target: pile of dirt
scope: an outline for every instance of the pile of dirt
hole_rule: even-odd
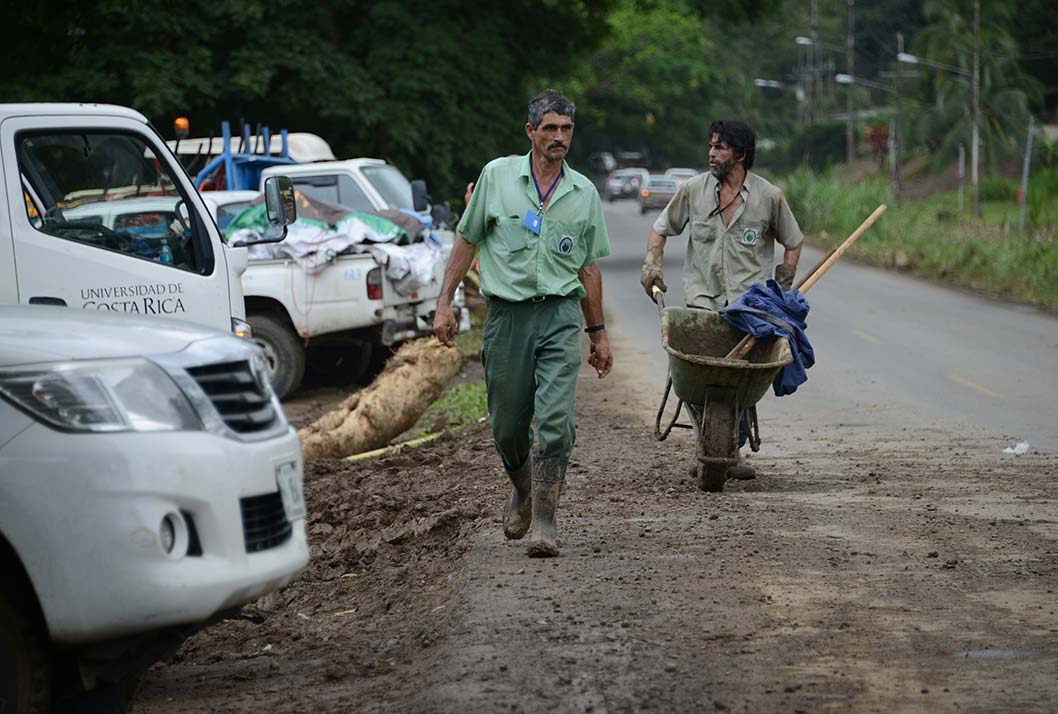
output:
[[[306,463],[305,482],[311,562],[303,575],[293,584],[244,608],[239,617],[218,623],[190,639],[170,662],[157,664],[154,669],[177,668],[181,675],[166,686],[180,688],[184,677],[197,681],[201,671],[218,678],[203,698],[224,702],[234,688],[245,687],[247,681],[291,677],[308,685],[366,676],[363,686],[371,687],[371,676],[388,673],[394,661],[405,660],[438,637],[447,623],[451,586],[448,579],[476,529],[497,524],[507,490],[485,424],[468,431],[394,456],[352,462],[339,459],[322,459]],[[147,697],[164,708],[165,687]],[[153,710],[150,704],[142,701],[139,710]],[[307,661],[320,663],[318,667],[304,666]]]
[[[442,346],[435,338],[407,342],[388,362],[385,370],[369,387],[354,393],[311,425],[298,431],[305,460],[342,457],[383,447],[395,437],[413,426],[425,411],[443,392],[447,384],[458,374],[463,363],[461,351]]]
[[[431,555],[444,554],[483,519],[487,518],[489,503],[485,500],[481,485],[495,480],[489,469],[478,465],[481,450],[492,448],[479,427],[476,434],[464,438],[451,437],[447,440],[395,455],[364,462],[324,459],[309,462],[306,467],[306,496],[309,507],[308,533],[312,547],[312,560],[307,577],[329,580],[349,571],[370,566],[380,557],[392,563],[431,551]]]

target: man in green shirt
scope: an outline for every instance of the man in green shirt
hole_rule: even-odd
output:
[[[710,129],[709,160],[710,172],[685,181],[654,223],[648,237],[648,249],[641,273],[641,284],[652,301],[655,286],[663,292],[667,290],[662,274],[663,250],[668,237],[678,235],[691,226],[683,277],[684,299],[686,307],[718,310],[732,303],[755,283],[763,283],[771,276],[775,242],[784,247],[782,262],[774,267],[774,277],[784,290],[791,289],[800,255],[803,235],[781,190],[763,178],[751,172],[755,155],[755,134],[748,125],[739,121],[714,121]],[[748,479],[754,477],[753,469],[741,462],[728,471],[728,478]],[[688,405],[696,432],[701,405]]]
[[[450,305],[456,288],[477,256],[480,264],[481,291],[488,305],[482,351],[491,428],[495,445],[513,486],[510,506],[503,522],[506,537],[519,540],[531,529],[528,555],[535,557],[558,556],[556,511],[575,437],[573,411],[581,356],[580,311],[584,315],[591,344],[588,362],[602,379],[611,371],[613,360],[603,322],[602,279],[597,260],[610,254],[600,199],[593,183],[564,163],[573,134],[575,105],[555,90],[544,90],[530,101],[525,131],[532,145],[529,154],[495,159],[485,166],[474,187],[447,265],[434,323],[436,336],[450,347],[458,327]],[[534,417],[536,424],[537,455],[532,456]]]

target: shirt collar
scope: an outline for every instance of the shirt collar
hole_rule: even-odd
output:
[[[756,179],[755,175],[748,171],[740,189],[740,194],[747,194],[751,192]],[[710,174],[714,183],[714,191],[717,196],[719,196],[721,185],[721,181],[712,174]]]
[[[567,162],[563,159],[563,167],[564,175],[562,183],[569,182],[574,188],[579,189],[584,188],[583,179],[579,173],[571,169]],[[526,178],[531,185],[532,181],[531,170],[531,151],[521,157],[519,175]]]

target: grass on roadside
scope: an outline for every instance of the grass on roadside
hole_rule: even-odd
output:
[[[1010,299],[1058,310],[1058,231],[1052,227],[1034,228],[1021,233],[987,221],[974,219],[947,209],[953,197],[945,196],[895,206],[888,184],[881,179],[871,179],[855,184],[842,183],[830,174],[818,175],[807,169],[800,169],[787,177],[784,187],[794,213],[805,232],[827,248],[838,245],[881,203],[888,203],[891,208],[856,244],[851,252],[866,262],[887,267],[899,266],[924,277],[939,279]],[[984,214],[994,216],[997,212],[986,204]]]
[[[487,406],[484,379],[465,382],[449,389],[427,409],[419,423],[421,435],[443,430],[461,429],[475,424],[486,415]]]

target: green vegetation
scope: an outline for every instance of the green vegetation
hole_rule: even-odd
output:
[[[455,339],[456,346],[462,351],[465,358],[470,359],[479,359],[482,347],[482,328],[480,324],[472,324],[472,328],[469,331],[458,334]]]
[[[1058,230],[1046,221],[1058,213],[1058,177],[1053,169],[1040,173],[1038,219],[1024,234],[1017,231],[1017,208],[1008,201],[982,203],[984,218],[976,220],[957,212],[957,194],[943,194],[921,201],[894,207],[888,183],[878,178],[852,184],[840,181],[831,173],[816,174],[806,168],[792,173],[783,184],[792,207],[805,232],[816,242],[827,247],[839,245],[881,203],[888,203],[889,211],[856,244],[851,253],[869,263],[908,270],[924,277],[935,278],[1017,301],[1058,309]],[[1046,194],[1048,184],[1056,184],[1056,189]]]
[[[460,429],[475,424],[487,414],[487,406],[484,379],[462,383],[445,391],[441,398],[432,404],[420,420],[420,436],[441,430]]]
[[[339,157],[378,156],[390,160],[409,176],[428,179],[434,199],[462,204],[463,188],[489,159],[527,148],[522,128],[527,98],[546,85],[562,90],[578,105],[577,134],[569,159],[576,168],[588,171],[591,152],[639,152],[625,160],[657,168],[705,165],[708,123],[717,118],[744,118],[758,131],[758,167],[782,173],[806,164],[818,170],[846,160],[843,117],[851,98],[857,155],[873,151],[880,162],[888,148],[881,136],[895,126],[896,69],[901,69],[903,156],[926,156],[934,170],[947,170],[970,142],[968,73],[972,63],[972,0],[886,0],[878,2],[752,0],[714,4],[701,0],[557,0],[460,3],[455,0],[335,0],[306,12],[289,0],[189,0],[184,3],[146,3],[139,0],[40,1],[16,4],[6,18],[11,31],[0,53],[10,71],[0,74],[0,95],[7,101],[83,101],[125,104],[144,112],[168,138],[173,117],[189,116],[194,136],[217,132],[222,118],[323,135]],[[981,3],[981,177],[1016,176],[1029,113],[1044,121],[1058,80],[1058,30],[1051,3],[1044,0],[991,0]],[[1038,144],[1034,167],[1058,162],[1058,147]],[[923,60],[915,67],[896,63],[898,32],[906,50]],[[850,7],[853,11],[854,67],[845,66]],[[837,85],[835,74],[848,72],[868,85]],[[33,71],[15,71],[30,56]],[[1039,217],[1046,206],[1029,204]]]

